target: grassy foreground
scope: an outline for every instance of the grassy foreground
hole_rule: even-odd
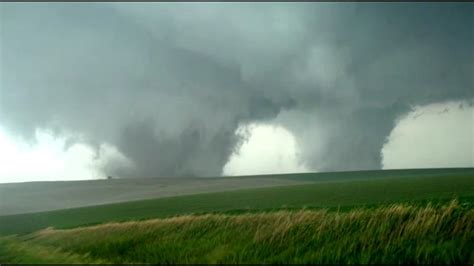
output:
[[[444,202],[456,197],[462,202],[474,203],[474,173],[472,169],[458,174],[452,174],[412,176],[408,174],[402,176],[386,177],[378,179],[360,179],[322,182],[313,184],[253,189],[172,197],[79,208],[37,213],[33,213],[4,216],[0,216],[0,235],[23,234],[46,228],[51,226],[57,228],[67,228],[102,223],[155,218],[163,218],[179,215],[215,212],[243,212],[295,208],[331,208],[350,209],[356,207],[405,202],[433,201]]]
[[[251,213],[235,215],[216,214],[196,215],[188,215],[171,218],[108,224],[63,230],[49,228],[28,235],[4,237],[0,238],[0,262],[38,262],[37,257],[46,262],[101,262],[122,263],[145,262],[176,263],[470,263],[474,262],[474,210],[454,200],[440,206],[427,205],[395,204],[383,207],[354,209],[344,212],[321,210],[282,211],[266,213]]]

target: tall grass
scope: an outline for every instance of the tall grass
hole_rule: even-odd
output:
[[[71,264],[82,263],[105,263],[105,261],[98,259],[93,259],[85,255],[74,254],[62,251],[59,247],[51,247],[33,244],[29,242],[24,242],[20,241],[14,237],[10,236],[0,238],[0,263],[46,263],[44,264],[53,263],[67,263]]]
[[[216,214],[179,216],[172,218],[120,223],[112,223],[88,227],[64,230],[47,229],[16,238],[26,244],[48,248],[60,248],[61,252],[66,252],[92,260],[101,260],[116,263],[140,262],[163,263],[414,263],[474,263],[474,209],[460,205],[456,200],[440,206],[420,206],[405,204],[398,204],[372,209],[356,209],[345,212],[321,210],[282,211],[267,213],[254,213],[234,215]],[[0,262],[7,262],[4,257],[0,257]]]

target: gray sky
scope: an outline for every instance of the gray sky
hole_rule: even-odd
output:
[[[86,146],[100,172],[123,177],[166,176],[218,176],[241,149],[259,151],[259,146],[282,146],[271,154],[289,150],[297,163],[290,168],[323,171],[378,169],[383,167],[383,148],[401,144],[386,145],[400,119],[416,109],[431,104],[462,101],[468,113],[456,120],[467,141],[462,147],[468,159],[461,163],[473,166],[473,141],[472,102],[474,95],[474,4],[468,3],[160,3],[0,3],[0,126],[5,133],[32,145],[38,140],[37,129],[50,130],[54,136],[62,139],[65,150],[79,143]],[[236,134],[239,128],[258,123],[275,127],[284,140],[253,141],[254,149],[245,148],[245,134]],[[440,159],[446,166],[459,165],[459,157],[451,153]],[[401,158],[406,153],[416,154],[417,146],[402,148]],[[458,147],[449,136],[442,137],[448,147]],[[406,122],[403,127],[414,128],[413,124]],[[276,172],[286,171],[268,166]]]

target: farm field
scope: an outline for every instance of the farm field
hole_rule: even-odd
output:
[[[0,184],[0,215],[6,215],[56,210],[115,203],[146,199],[152,199],[213,192],[237,190],[252,188],[282,186],[361,179],[381,179],[391,177],[416,176],[460,176],[470,174],[474,177],[474,170],[470,168],[450,168],[446,169],[419,169],[347,172],[313,173],[265,175],[230,177],[202,178],[142,178],[99,180],[33,182]]]
[[[226,178],[138,178],[103,180],[34,182],[22,183],[0,184],[0,215],[4,215],[65,209],[137,200],[185,195],[260,187],[280,186],[311,183],[313,181],[295,178],[264,176],[264,177],[255,176],[255,177],[236,178],[232,177]]]
[[[288,208],[347,208],[400,202],[421,201],[436,201],[449,200],[457,197],[461,201],[471,201],[474,196],[474,174],[472,168],[450,174],[443,172],[438,175],[432,173],[424,175],[386,175],[381,178],[336,178],[332,180],[321,181],[310,184],[261,188],[209,193],[135,201],[45,212],[0,216],[0,235],[30,232],[52,226],[56,228],[67,228],[101,223],[166,217],[179,215],[225,211],[242,212]],[[309,178],[307,174],[302,176]]]
[[[474,231],[474,169],[440,169],[298,174],[259,177],[271,179],[303,180],[305,184],[299,184],[184,195],[33,213],[28,213],[0,216],[0,262],[87,263],[167,262],[180,263],[250,263],[255,262],[278,263],[282,262],[299,263],[317,262],[324,263],[415,262],[465,263],[473,261]],[[253,180],[250,176],[241,179]]]

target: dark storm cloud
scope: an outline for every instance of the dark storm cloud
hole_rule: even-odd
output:
[[[292,130],[302,148],[302,160],[311,168],[322,170],[338,170],[380,168],[380,151],[398,116],[410,110],[412,105],[473,97],[473,7],[471,3],[462,4],[284,3],[210,3],[188,4],[172,3],[50,4],[2,3],[0,20],[1,52],[0,124],[29,139],[37,126],[81,133],[89,143],[98,144],[105,141],[113,144],[135,164],[134,169],[122,169],[116,165],[108,165],[106,170],[125,176],[206,176],[219,175],[230,154],[240,141],[233,133],[240,123],[275,120]]]

